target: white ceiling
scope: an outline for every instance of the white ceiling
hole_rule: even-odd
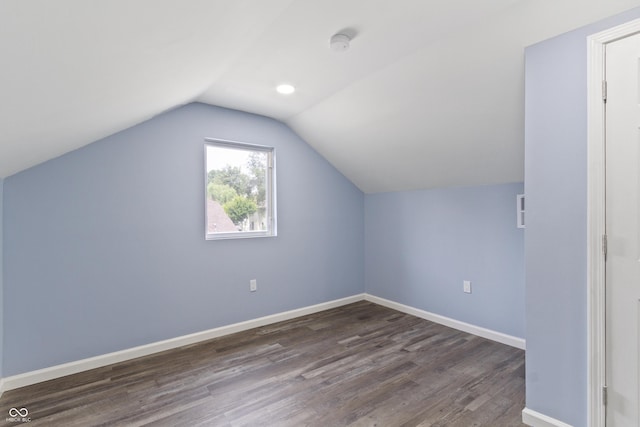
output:
[[[265,115],[284,121],[366,193],[449,186],[514,182],[523,180],[524,47],[597,20],[640,5],[640,0],[137,0],[0,0],[0,177],[4,177],[141,122],[178,105],[198,101]],[[342,30],[355,34],[350,50],[339,54],[329,50],[329,36]],[[273,88],[280,82],[290,82],[299,89],[291,96],[278,95]]]

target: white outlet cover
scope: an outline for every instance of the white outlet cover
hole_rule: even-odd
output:
[[[463,281],[463,291],[466,293],[471,293],[471,282],[469,281]]]

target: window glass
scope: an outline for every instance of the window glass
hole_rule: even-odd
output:
[[[206,238],[210,239],[271,236],[275,235],[275,218],[274,151],[272,147],[268,147],[225,141],[208,139],[205,145],[206,221]]]

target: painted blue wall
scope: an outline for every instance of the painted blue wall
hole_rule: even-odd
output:
[[[318,303],[362,293],[364,288],[364,196],[359,190],[281,122],[260,116],[199,104],[190,104],[4,180],[4,272],[5,320],[4,375],[12,375]],[[205,136],[275,146],[277,161],[278,236],[273,238],[204,241],[204,141]],[[258,292],[249,293],[249,279],[258,279]]]
[[[527,407],[575,426],[587,426],[587,116],[587,36],[639,17],[640,7],[628,12],[526,48],[525,182],[527,225],[525,243],[527,369],[526,373]]]
[[[514,336],[524,338],[524,230],[516,228],[516,195],[523,192],[523,183],[498,185],[374,194],[365,195],[365,280],[367,293],[458,320]],[[463,279],[472,281],[472,294],[463,294]]]

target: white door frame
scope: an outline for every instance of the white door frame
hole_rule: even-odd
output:
[[[605,384],[606,361],[605,334],[605,262],[603,254],[603,238],[606,229],[605,204],[605,105],[603,101],[603,83],[605,75],[605,48],[606,44],[631,35],[640,32],[640,18],[627,23],[593,35],[588,38],[588,156],[587,219],[588,259],[587,263],[588,291],[587,299],[588,309],[588,423],[589,427],[600,427],[605,425],[605,412],[603,402],[603,388]]]

